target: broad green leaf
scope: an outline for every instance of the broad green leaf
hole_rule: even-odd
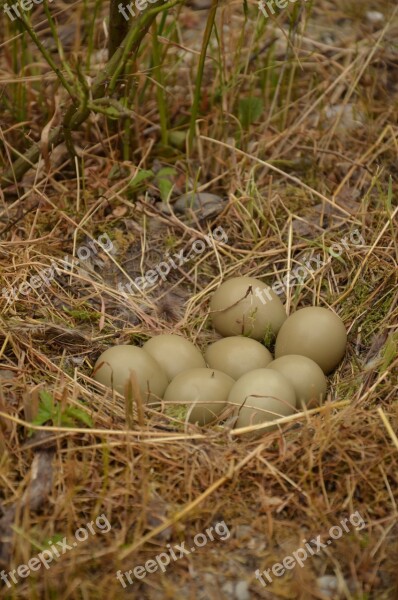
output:
[[[173,131],[169,133],[169,143],[173,146],[179,149],[184,149],[186,144],[187,132],[185,131]]]
[[[153,178],[154,174],[152,170],[147,170],[143,169],[138,172],[130,182],[127,186],[131,189],[137,187],[141,182],[149,178]]]
[[[51,413],[53,412],[54,408],[54,401],[52,395],[48,392],[44,390],[39,391],[40,405],[41,406],[47,411]]]
[[[161,178],[165,176],[173,175],[173,176],[177,174],[177,170],[172,167],[163,167],[156,173],[157,178]]]
[[[243,128],[246,129],[253,123],[259,119],[262,114],[264,110],[264,106],[263,102],[261,98],[253,97],[247,97],[249,98],[244,98],[239,101],[239,119],[241,122]]]
[[[382,373],[387,370],[389,366],[397,356],[398,348],[398,334],[391,334],[388,338],[385,344],[382,356],[383,358],[382,364],[380,366],[379,372]]]
[[[158,185],[161,196],[163,202],[167,202],[170,193],[172,189],[174,184],[168,179],[164,178],[162,178],[158,180]]]
[[[62,413],[60,417],[59,424],[60,426],[65,427],[71,427],[75,426],[75,420],[72,415],[71,417],[69,414],[68,409]]]
[[[82,409],[81,409],[77,407],[69,407],[67,410],[67,415],[72,417],[78,421],[80,421],[89,427],[93,427],[92,419],[91,418],[89,414]]]
[[[38,411],[36,416],[32,423],[36,425],[42,425],[48,421],[52,421],[53,420],[56,409],[54,405],[54,401],[52,395],[48,392],[42,389],[39,393],[39,397],[40,399]]]
[[[53,418],[53,413],[49,412],[45,409],[42,407],[40,405],[37,414],[35,418],[32,422],[34,425],[42,425],[47,422],[52,420]]]

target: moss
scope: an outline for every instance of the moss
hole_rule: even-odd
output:
[[[175,419],[182,422],[185,422],[186,417],[188,409],[187,405],[183,405],[178,404],[174,405],[167,405],[164,412],[165,415],[173,419]]]
[[[98,312],[95,311],[91,308],[83,309],[85,308],[75,308],[71,309],[67,308],[64,308],[65,312],[66,312],[78,322],[98,322],[101,316]]]

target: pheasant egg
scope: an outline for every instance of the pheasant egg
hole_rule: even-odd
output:
[[[162,397],[166,389],[168,382],[166,374],[156,360],[142,349],[131,345],[119,345],[107,349],[100,356],[96,362],[93,373],[93,379],[98,382],[118,392],[123,395],[125,392],[125,386],[132,374],[135,376],[144,402],[155,402],[157,397]]]
[[[143,350],[149,354],[162,366],[170,382],[178,373],[193,368],[206,367],[205,360],[197,347],[190,341],[178,335],[170,334],[162,334],[154,337],[148,340],[143,346]]]
[[[235,382],[230,376],[215,369],[201,368],[195,368],[179,373],[172,381],[167,388],[164,397],[165,402],[172,404],[180,404],[187,405],[188,419],[189,423],[197,423],[202,426],[207,424],[216,419],[226,405],[229,392]]]
[[[208,346],[205,352],[205,359],[210,368],[214,368],[227,374],[236,380],[249,371],[265,367],[273,360],[271,353],[261,344],[255,340],[241,336],[233,336],[221,339]]]
[[[278,296],[273,292],[271,288],[258,279],[249,277],[236,277],[228,280],[221,284],[212,297],[210,304],[210,311],[214,328],[223,336],[243,335],[259,340],[263,340],[265,336],[277,334],[282,324],[287,319],[284,307]]]
[[[299,408],[303,405],[309,408],[317,407],[322,401],[325,396],[327,387],[327,381],[321,368],[312,360],[305,356],[299,355],[285,355],[269,363],[267,368],[277,371],[289,380],[295,390]]]
[[[233,386],[228,397],[228,403],[236,406],[237,419],[234,428],[239,428],[258,424],[271,422],[281,417],[294,414],[296,406],[296,395],[292,384],[279,372],[266,368],[251,371],[242,376]],[[270,431],[275,428],[267,427],[264,431]],[[255,435],[264,430],[260,430],[252,433]]]
[[[334,370],[342,359],[345,353],[347,341],[347,335],[345,327],[340,317],[330,310],[322,307],[306,307],[291,314],[283,324],[277,336],[275,348],[275,358],[295,354],[306,356],[318,364],[326,375]]]

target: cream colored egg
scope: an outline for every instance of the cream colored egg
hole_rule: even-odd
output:
[[[202,368],[195,368],[179,373],[172,381],[169,385],[164,395],[164,401],[171,404],[187,405],[188,421],[192,423],[197,423],[200,425],[205,425],[216,419],[226,405],[229,392],[235,382],[233,379],[226,374],[214,369]]]
[[[178,335],[170,334],[163,334],[151,338],[143,345],[143,349],[149,354],[162,366],[170,382],[177,374],[183,371],[194,368],[206,367],[205,360],[197,347],[190,341]]]
[[[292,313],[282,326],[278,334],[275,346],[275,359],[287,355],[301,355],[306,356],[318,364],[326,375],[334,370],[342,359],[345,353],[347,341],[347,334],[344,324],[338,315],[329,309],[318,307],[307,307]]]
[[[93,379],[102,384],[124,395],[125,391],[125,386],[132,374],[135,376],[144,402],[156,402],[156,397],[162,398],[167,386],[168,382],[166,374],[156,360],[141,348],[129,345],[120,345],[109,348],[100,355],[94,367],[93,375]]]
[[[261,344],[257,341],[243,336],[234,336],[221,339],[208,346],[205,352],[205,358],[208,365],[227,374],[236,380],[240,378],[245,373],[256,369],[266,367],[273,359],[271,353]]]
[[[223,336],[244,335],[261,341],[266,337],[275,336],[286,319],[286,313],[283,305],[278,296],[273,292],[271,288],[258,279],[249,277],[236,277],[228,280],[221,284],[212,296],[210,304],[210,312],[214,328]]]
[[[326,394],[327,386],[327,380],[321,368],[312,360],[305,356],[299,355],[287,355],[270,362],[266,367],[277,371],[287,378],[293,386],[295,390],[299,408],[305,406],[308,408],[313,408],[321,404]]]
[[[235,412],[238,416],[234,428],[239,428],[264,423],[269,423],[279,418],[293,414],[296,408],[296,395],[292,384],[282,375],[276,371],[266,368],[251,371],[242,376],[233,386],[228,397],[228,403],[236,407]],[[260,428],[254,435],[270,431],[276,427],[268,427],[263,430]]]

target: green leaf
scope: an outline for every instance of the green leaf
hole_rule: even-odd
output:
[[[391,334],[388,338],[385,344],[382,356],[383,360],[380,366],[379,372],[382,373],[386,370],[396,357],[398,352],[398,334]]]
[[[170,175],[175,176],[177,173],[176,169],[175,169],[172,167],[162,167],[157,173],[157,178],[161,178],[164,176],[168,176]]]
[[[44,390],[39,391],[40,405],[47,411],[52,414],[54,409],[54,401],[52,395],[48,392]]]
[[[169,143],[173,146],[179,149],[184,149],[186,144],[187,135],[187,131],[172,131],[170,132],[169,133]]]
[[[71,427],[75,426],[76,422],[81,422],[89,427],[93,427],[92,419],[86,411],[78,407],[68,407],[62,410],[61,404],[57,403],[55,404],[52,395],[48,392],[44,390],[39,392],[40,403],[37,415],[33,422],[36,425],[42,425],[49,421],[58,426]]]
[[[75,425],[75,421],[73,417],[74,416],[69,416],[68,411],[69,410],[65,410],[61,415],[58,423],[57,424],[62,427],[74,427]]]
[[[161,196],[163,202],[167,202],[171,191],[174,185],[169,179],[163,178],[158,180],[158,185]]]
[[[83,423],[89,427],[93,427],[91,416],[86,412],[84,410],[77,407],[69,407],[66,412],[67,416],[74,418],[74,419]]]
[[[128,185],[129,189],[133,189],[137,187],[141,182],[149,178],[153,178],[154,174],[152,170],[147,170],[143,169],[138,172],[130,182]]]
[[[36,417],[33,419],[32,424],[41,426],[47,422],[52,420],[53,416],[53,414],[47,411],[40,406],[39,407]]]
[[[247,97],[249,98],[244,98],[239,101],[239,119],[241,122],[243,128],[246,129],[253,123],[259,119],[262,114],[264,110],[264,105],[262,99],[255,97]]]
[[[55,408],[54,407],[54,401],[52,395],[48,392],[44,390],[40,390],[39,395],[40,401],[38,411],[36,416],[32,423],[36,425],[42,425],[47,422],[53,420]]]

